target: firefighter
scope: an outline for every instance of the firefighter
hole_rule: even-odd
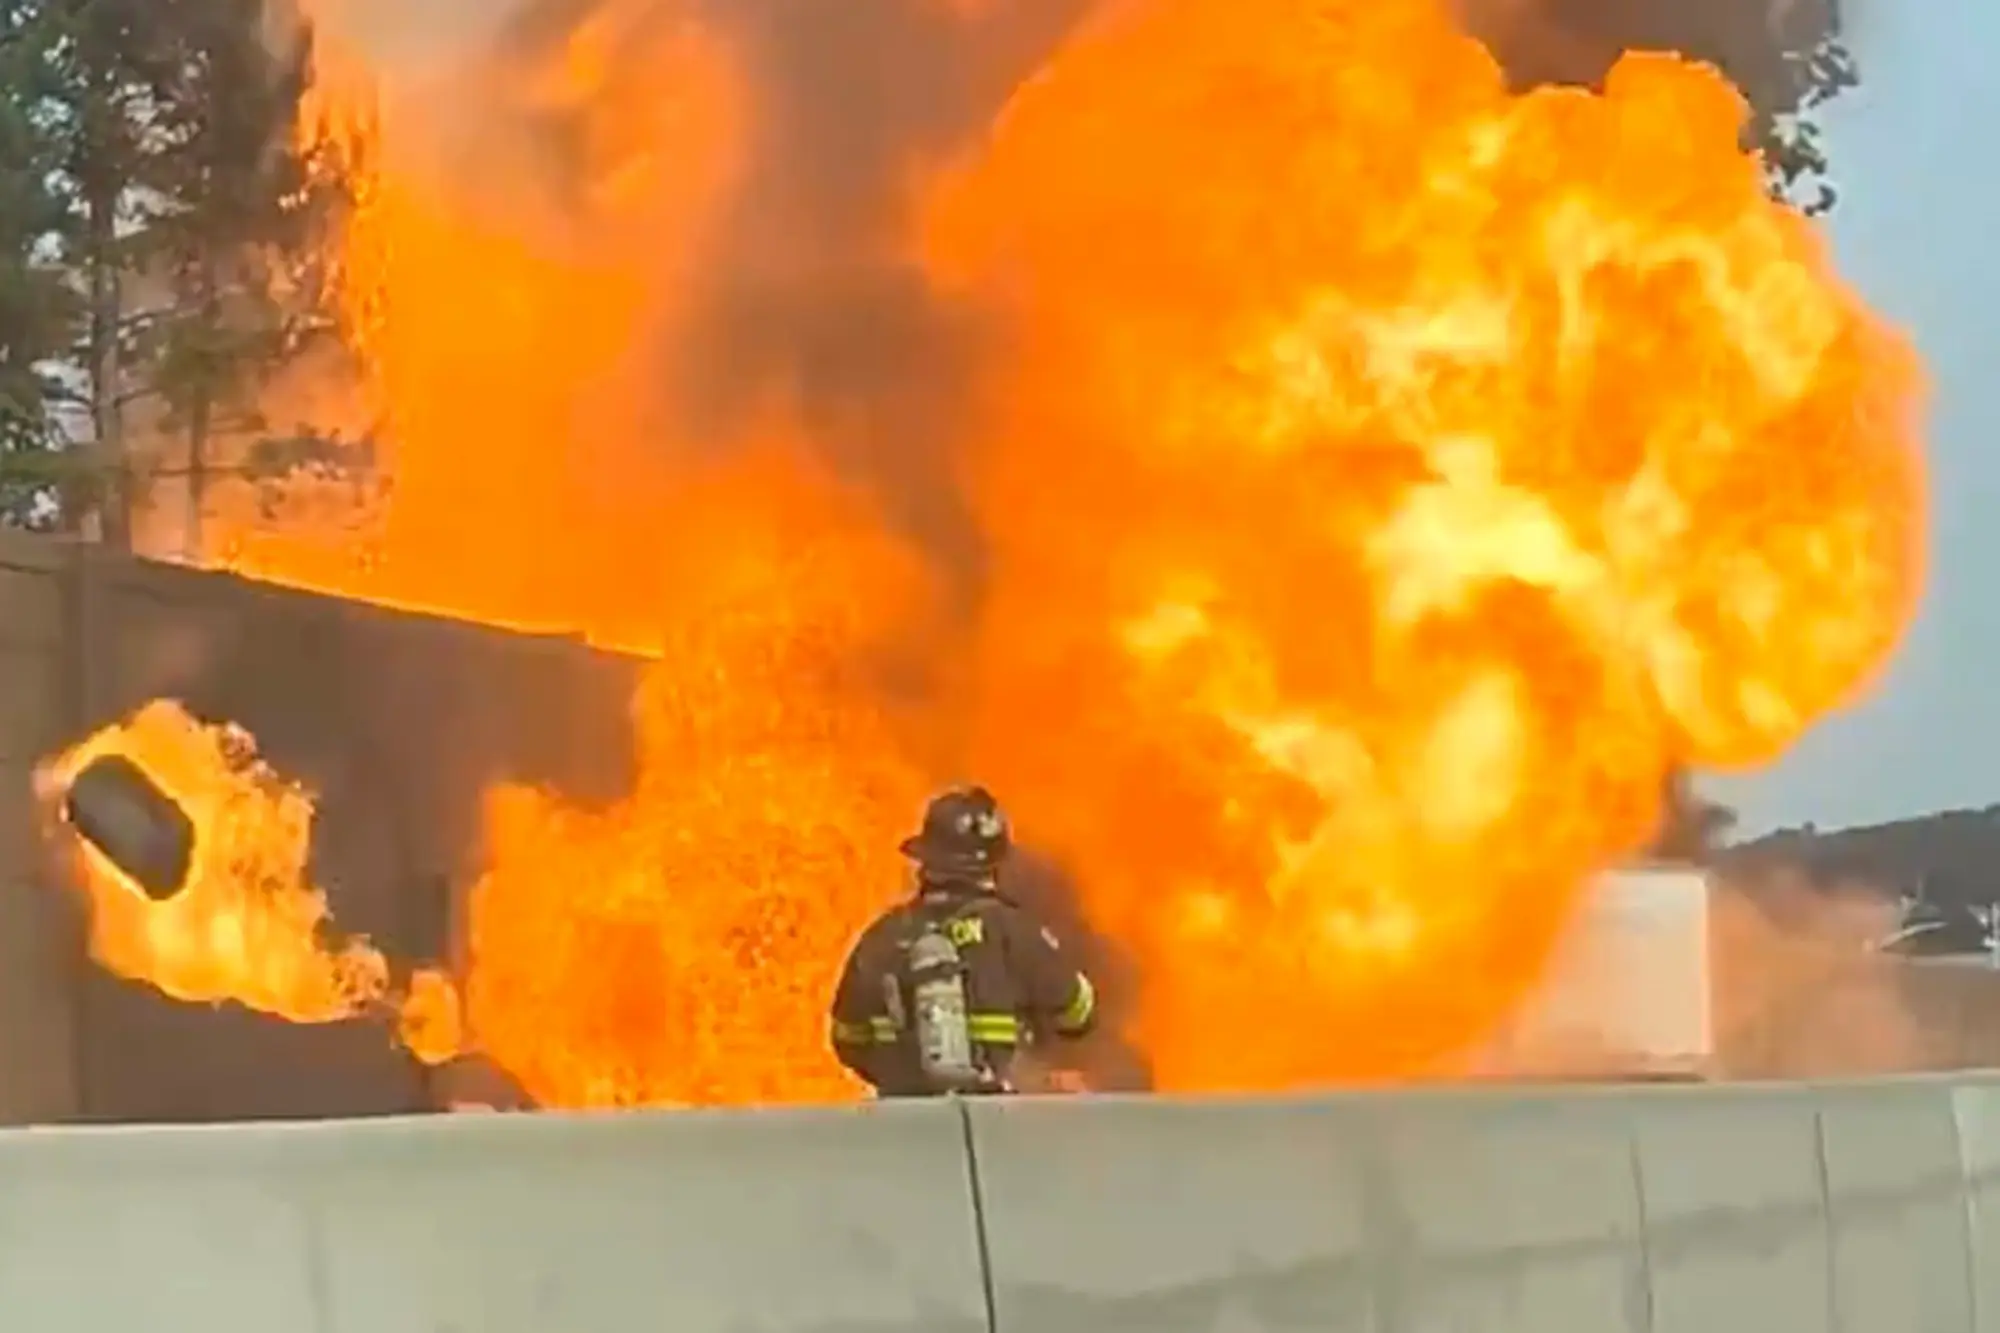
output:
[[[998,890],[997,873],[1012,844],[1006,819],[991,793],[976,786],[947,790],[928,803],[920,832],[904,841],[900,850],[916,864],[916,893],[872,922],[859,936],[846,961],[832,1004],[832,1046],[844,1065],[885,1097],[1012,1093],[1011,1071],[1019,1049],[1033,1042],[1084,1036],[1094,1024],[1096,1000],[1092,983],[1047,928]]]

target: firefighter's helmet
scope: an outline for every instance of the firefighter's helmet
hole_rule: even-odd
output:
[[[984,787],[968,786],[948,790],[934,797],[925,810],[921,831],[901,843],[901,850],[927,871],[943,876],[966,876],[982,878],[990,876],[1012,846],[1008,822],[996,799]]]

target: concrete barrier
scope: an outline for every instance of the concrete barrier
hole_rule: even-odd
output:
[[[974,1104],[970,1109],[999,1333],[1076,1333],[1169,1328],[1371,1330],[1464,1329],[1614,1333],[1645,1328],[1640,1216],[1629,1132],[1613,1098],[1509,1093],[1285,1100]]]
[[[948,1105],[730,1114],[442,1117],[317,1125],[22,1131],[0,1137],[0,1324],[12,1333],[627,1333],[634,1329],[774,1333],[974,1333],[987,1327],[961,1120]]]
[[[1811,1088],[1773,1087],[1678,1087],[1619,1094],[1632,1128],[1644,1217],[1651,1333],[1755,1333],[1831,1333],[1832,1287],[1822,1164],[1817,1127],[1818,1096]]]
[[[1953,1087],[1941,1082],[1921,1081],[1823,1089],[1819,1099],[1819,1127],[1828,1205],[1834,1327],[1841,1331],[1893,1328],[1918,1333],[1971,1333],[1976,1328],[1968,1184],[1960,1147]]]
[[[975,1104],[969,1108],[999,1333],[1078,1333],[1170,1327],[1423,1333],[1443,1329],[1533,1333],[2000,1333],[2000,1095],[1932,1078],[1847,1084],[1449,1092],[1257,1102],[1191,1101]]]
[[[1268,1100],[1129,1098],[984,1101],[731,1114],[452,1117],[300,1125],[28,1131],[0,1134],[0,1328],[17,1333],[605,1333],[655,1327],[682,1333],[1157,1333],[1171,1329],[1304,1333],[2000,1333],[2000,1080],[1911,1079],[1819,1085],[1451,1091]]]
[[[1953,1117],[1966,1191],[1969,1263],[1972,1274],[1972,1299],[1977,1333],[2000,1333],[2000,1079],[1956,1086],[1951,1092]]]
[[[1108,1098],[980,1103],[969,1107],[998,1333],[1122,1333],[1126,1330],[1310,1328],[1339,1333],[1374,1327],[1367,1199],[1373,1164],[1360,1138],[1366,1112],[1348,1102],[1320,1104]]]
[[[1550,1329],[1640,1333],[1648,1329],[1641,1205],[1628,1117],[1621,1099],[1605,1093],[1547,1091],[1523,1095],[1494,1092],[1430,1095],[1376,1107],[1388,1178],[1378,1195],[1379,1247],[1398,1259],[1385,1275],[1379,1328],[1386,1330],[1476,1329],[1505,1333],[1537,1333]]]

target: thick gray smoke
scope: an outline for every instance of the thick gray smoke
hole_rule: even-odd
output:
[[[842,471],[873,486],[895,518],[969,588],[977,585],[981,552],[953,485],[950,442],[962,431],[965,395],[982,331],[970,313],[938,300],[905,252],[914,178],[982,134],[1017,83],[1039,65],[1086,10],[1089,0],[1019,0],[971,18],[936,0],[848,0],[832,5],[801,5],[785,0],[707,0],[712,17],[736,38],[761,99],[750,173],[719,240],[714,282],[676,372],[683,406],[697,428],[725,427],[774,388],[790,391],[814,440]]]
[[[751,158],[741,191],[719,226],[693,328],[677,328],[662,380],[679,439],[730,439],[741,421],[780,394],[798,407],[809,436],[842,473],[874,489],[888,512],[968,591],[977,587],[982,553],[953,481],[950,442],[962,430],[966,390],[983,334],[972,314],[935,298],[905,252],[916,175],[962,149],[986,129],[1017,83],[1036,69],[1096,0],[1011,0],[963,8],[940,0],[657,0],[620,6],[618,29],[646,42],[658,25],[698,19],[716,27],[745,62],[755,102]],[[379,68],[409,79],[537,55],[559,47],[613,0],[284,0],[309,12]],[[573,178],[563,125],[529,130],[558,197]]]

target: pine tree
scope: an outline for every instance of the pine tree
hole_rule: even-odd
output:
[[[97,530],[108,544],[129,544],[132,517],[160,463],[137,446],[164,433],[180,438],[195,509],[219,432],[256,430],[255,393],[272,372],[328,328],[323,291],[310,280],[326,220],[342,203],[339,173],[296,143],[295,124],[311,66],[308,33],[274,50],[264,0],[0,0],[21,37],[1,71],[18,131],[5,187],[42,201],[0,223],[0,264],[9,254],[32,257],[37,294],[50,287],[61,296],[18,304],[47,318],[19,323],[19,337],[44,355],[39,398],[19,394],[19,430],[43,445],[64,525]]]
[[[256,407],[256,390],[285,364],[335,335],[330,309],[329,225],[348,202],[343,164],[326,151],[300,141],[295,125],[311,73],[311,32],[302,30],[274,53],[262,0],[203,0],[178,32],[186,76],[162,116],[175,146],[163,159],[174,206],[156,225],[160,261],[172,300],[172,313],[156,330],[153,384],[166,411],[162,421],[184,441],[188,541],[198,548],[202,513],[218,437],[256,435],[267,427]]]
[[[64,459],[54,406],[61,389],[56,378],[69,344],[76,306],[49,243],[64,211],[52,183],[57,143],[38,110],[44,103],[51,46],[57,35],[41,6],[19,0],[0,0],[0,522],[15,526],[45,527],[57,518]]]

